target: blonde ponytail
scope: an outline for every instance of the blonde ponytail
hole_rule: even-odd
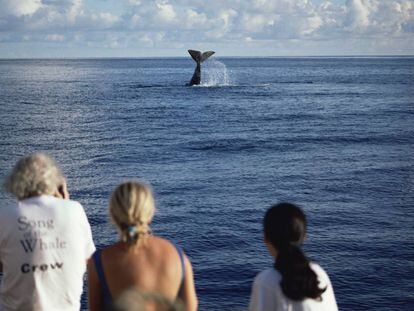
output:
[[[151,232],[149,224],[151,221],[155,210],[152,192],[148,186],[139,182],[125,182],[117,187],[113,193],[112,193],[109,205],[109,212],[113,221],[117,225],[120,235],[121,241],[125,242],[130,246],[140,246]]]

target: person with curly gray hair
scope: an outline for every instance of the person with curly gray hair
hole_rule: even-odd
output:
[[[83,284],[83,277],[86,270],[86,263],[95,250],[90,226],[83,208],[78,202],[70,200],[64,176],[52,157],[43,153],[36,153],[20,159],[12,170],[5,183],[5,189],[16,198],[18,202],[0,207],[0,268],[3,272],[3,278],[0,287],[0,310],[79,310]]]

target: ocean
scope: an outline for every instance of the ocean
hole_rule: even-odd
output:
[[[155,193],[157,210],[152,226],[154,234],[170,239],[181,245],[192,261],[201,310],[247,310],[252,279],[260,271],[273,265],[263,243],[261,223],[265,210],[274,203],[288,201],[300,205],[308,216],[308,235],[304,247],[306,254],[329,272],[340,310],[414,310],[414,57],[221,58],[216,56],[202,66],[202,82],[200,86],[187,87],[196,65],[190,58],[0,60],[0,176],[3,180],[19,157],[38,150],[49,152],[58,160],[67,178],[71,198],[81,202],[89,218],[97,248],[118,240],[116,232],[108,217],[107,209],[109,194],[121,182],[128,179],[139,179],[150,183]],[[0,202],[11,200],[2,190]],[[82,302],[84,309],[88,305],[84,296]]]

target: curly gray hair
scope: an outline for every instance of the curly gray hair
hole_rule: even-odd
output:
[[[50,195],[54,194],[58,187],[62,185],[65,181],[64,177],[53,158],[45,153],[34,153],[34,154],[21,158],[16,164],[5,182],[5,189],[20,200],[34,196],[45,195]]]

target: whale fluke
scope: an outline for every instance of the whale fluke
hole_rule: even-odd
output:
[[[187,84],[190,86],[195,85],[199,85],[201,80],[201,63],[203,62],[215,53],[214,51],[207,51],[203,53],[199,51],[193,50],[188,50],[189,53],[194,60],[197,64],[193,75],[191,81]]]

